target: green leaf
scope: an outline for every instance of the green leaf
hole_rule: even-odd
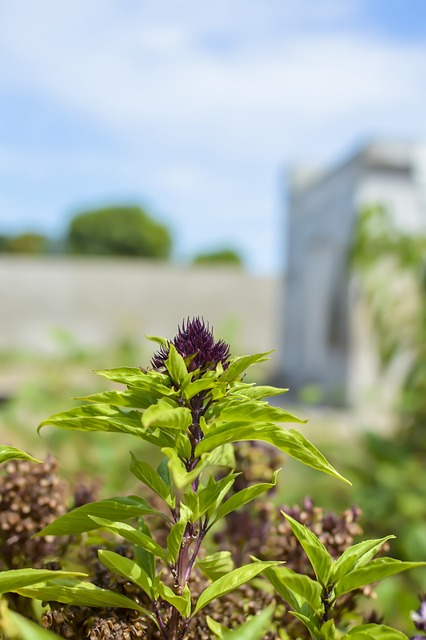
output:
[[[335,640],[336,631],[334,621],[333,619],[330,619],[322,625],[321,630],[321,640]]]
[[[0,445],[0,463],[6,462],[10,460],[22,459],[40,463],[41,461],[33,457],[21,450],[17,448],[9,446],[4,445]]]
[[[216,580],[222,576],[229,573],[234,570],[234,564],[231,553],[230,551],[219,551],[208,556],[197,560],[196,564],[200,569],[204,575],[212,581]]]
[[[191,513],[186,510],[185,505],[181,504],[180,520],[172,526],[167,538],[167,555],[168,561],[171,565],[176,562],[179,554],[184,533]]]
[[[209,461],[209,465],[214,466],[218,466],[230,468],[234,470],[236,466],[235,453],[234,449],[233,444],[229,443],[222,446],[217,447],[210,455]]]
[[[236,589],[249,581],[264,570],[277,564],[276,562],[265,562],[255,562],[251,564],[240,567],[221,577],[215,581],[204,590],[199,597],[193,615],[194,615],[213,600],[222,596]]]
[[[165,517],[162,513],[152,508],[144,499],[133,496],[128,497],[119,497],[86,504],[79,507],[61,516],[39,532],[36,536],[55,535],[68,535],[86,532],[98,528],[98,525],[92,520],[90,516],[108,519],[117,522],[123,522],[134,517],[153,514]]]
[[[316,618],[297,611],[290,611],[289,613],[294,616],[302,622],[306,626],[310,633],[313,639],[317,640],[320,636],[320,630]]]
[[[310,605],[313,611],[318,611],[321,606],[321,601],[322,589],[319,583],[313,580],[306,575],[299,574],[285,567],[274,567],[265,571],[265,575],[281,596],[295,609],[301,611],[303,603],[299,598],[294,598],[295,593]],[[289,591],[291,592],[289,600]]]
[[[270,605],[260,613],[254,616],[234,631],[229,631],[223,634],[223,640],[262,640],[270,624],[274,610],[274,605]]]
[[[390,558],[384,557],[372,561],[365,566],[355,569],[341,578],[337,583],[335,591],[337,597],[356,589],[390,576],[407,570],[423,566],[426,566],[426,562],[405,562]]]
[[[194,514],[194,518],[197,519],[209,511],[213,513],[221,502],[233,484],[238,474],[234,473],[231,473],[218,481],[213,480],[213,482],[207,486],[198,493],[199,505],[198,513]]]
[[[159,395],[155,394],[150,395],[144,392],[134,390],[120,391],[114,390],[112,391],[100,392],[86,396],[78,397],[77,400],[99,404],[104,404],[117,407],[121,406],[136,409],[147,409],[152,403],[157,401]]]
[[[354,569],[366,565],[377,553],[386,541],[396,537],[392,535],[389,535],[383,538],[371,540],[363,541],[346,549],[338,559],[334,562],[330,578],[330,582],[334,583],[346,574],[350,572]]]
[[[240,377],[243,372],[250,366],[254,364],[262,362],[268,360],[268,356],[274,351],[271,351],[262,353],[238,357],[233,360],[228,367],[224,372],[218,379],[222,382],[231,382]]]
[[[167,447],[163,447],[162,452],[169,457],[168,466],[171,472],[175,485],[181,490],[194,481],[209,462],[210,454],[203,454],[200,456],[200,460],[192,471],[188,472],[184,464],[178,455],[175,449]]]
[[[273,478],[271,483],[260,483],[246,488],[236,493],[220,506],[217,512],[214,522],[216,522],[220,519],[242,506],[248,503],[263,493],[273,488],[276,484],[278,474],[280,470],[274,472]]]
[[[203,377],[190,383],[183,391],[183,396],[187,402],[200,392],[207,390],[212,389],[218,385],[217,379],[213,378],[207,378]]]
[[[186,431],[184,432],[175,430],[175,437],[174,448],[178,456],[182,460],[187,460],[191,458],[192,454],[192,448],[191,443]]]
[[[145,338],[149,340],[150,341],[154,342],[167,349],[169,348],[169,344],[170,344],[168,340],[162,337],[158,336],[146,335],[145,333]]]
[[[408,637],[402,633],[385,625],[379,624],[365,624],[354,628],[340,638],[343,640],[375,640],[373,639],[382,640],[408,640]]]
[[[264,398],[270,397],[283,394],[288,392],[288,388],[278,388],[271,386],[245,385],[244,384],[244,388],[236,389],[235,392],[232,390],[232,395],[239,395],[255,400],[260,400]]]
[[[103,550],[98,551],[99,558],[103,565],[116,574],[129,580],[141,588],[148,596],[151,600],[155,599],[157,595],[154,591],[152,580],[140,566],[135,561],[111,551]]]
[[[166,585],[160,582],[158,588],[160,597],[168,602],[176,608],[184,619],[188,618],[190,615],[191,609],[191,605],[190,592],[187,586],[184,591],[185,596],[180,596],[174,593],[172,589]]]
[[[126,596],[104,589],[97,587],[93,584],[88,582],[81,582],[65,580],[58,580],[47,583],[40,583],[33,586],[19,589],[15,591],[23,596],[45,601],[51,601],[74,605],[92,607],[109,607],[130,609],[141,612],[155,622],[155,619],[150,612]]]
[[[179,386],[185,378],[188,373],[188,371],[183,358],[181,354],[177,351],[175,346],[170,342],[169,349],[169,354],[167,360],[165,360],[165,365],[170,374],[173,381]]]
[[[62,638],[48,629],[45,629],[27,618],[11,610],[7,610],[7,619],[12,621],[13,625],[21,640],[62,640]]]
[[[175,505],[175,498],[171,496],[171,493],[169,488],[158,473],[148,464],[142,461],[136,459],[132,452],[130,452],[131,458],[130,470],[135,476],[168,504],[173,509]]]
[[[314,570],[318,580],[323,587],[327,587],[331,569],[333,564],[332,558],[326,548],[314,533],[284,512],[282,512],[289,523],[295,536],[303,548]]]
[[[164,399],[160,399],[158,403],[150,406],[142,415],[142,425],[147,428],[153,425],[170,429],[176,429],[184,431],[192,424],[192,415],[190,410],[185,407],[172,406]]]
[[[299,418],[293,414],[279,407],[272,406],[265,402],[247,399],[243,397],[232,400],[227,399],[222,403],[223,407],[216,419],[218,423],[223,422],[228,423],[244,421],[248,423],[253,422],[261,422],[265,423],[278,422],[289,422],[306,423],[306,421]],[[215,410],[214,404],[212,409]]]
[[[134,549],[134,560],[145,572],[154,582],[156,575],[156,559],[154,555],[141,547],[136,545]],[[138,531],[139,531],[147,536],[152,538],[152,536],[148,526],[145,522],[145,518],[139,517],[137,523],[137,527]]]
[[[160,545],[154,541],[152,537],[145,534],[131,526],[125,523],[120,522],[116,522],[106,519],[93,516],[89,516],[96,524],[118,534],[127,540],[151,553],[165,562],[167,562],[166,554]]]
[[[229,631],[229,629],[223,625],[222,625],[207,615],[206,618],[207,625],[212,632],[214,634],[215,638],[219,638],[219,640],[223,640],[224,634],[224,633]]]
[[[291,587],[285,580],[281,580],[277,573],[274,569],[267,569],[264,574],[286,602],[288,602],[293,609],[290,613],[299,619],[309,630],[313,638],[318,638],[320,634],[318,622],[317,608],[309,603],[306,598],[310,598],[315,605],[316,602],[316,587],[303,578],[309,578],[306,576],[299,576],[301,580],[297,579],[298,573],[293,576]],[[296,587],[297,592],[291,588]]]
[[[41,582],[45,582],[49,580],[55,580],[61,577],[87,577],[87,574],[78,572],[57,571],[40,569],[23,568],[25,569],[8,570],[0,572],[0,593],[15,592],[19,589],[28,586]]]
[[[168,465],[169,458],[165,455],[158,466],[156,471],[160,477],[166,485],[169,491],[170,495],[172,494],[172,483],[170,471]]]
[[[275,589],[281,596],[295,611],[301,612],[304,604],[306,602],[305,599],[288,587],[278,576],[274,568],[264,570],[264,575],[269,581]]]
[[[102,404],[93,404],[84,406],[76,407],[65,412],[57,414],[45,420],[39,425],[38,430],[47,425],[51,425],[62,429],[89,432],[94,431],[119,433],[124,432],[147,441],[157,446],[166,446],[173,443],[173,438],[167,434],[151,432],[143,428],[141,421],[141,414],[136,411],[125,412],[117,408]]]
[[[162,376],[156,372],[150,371],[143,371],[139,368],[125,367],[107,370],[98,370],[94,372],[114,382],[124,384],[130,387],[144,390],[150,394],[156,394],[159,396],[177,396],[175,390],[163,382],[171,383],[166,376]]]
[[[191,514],[191,522],[196,522],[198,518],[199,506],[199,502],[198,493],[193,491],[192,487],[190,486],[185,489],[181,503],[185,504]]]
[[[268,442],[289,455],[310,467],[338,478],[349,484],[351,483],[337,472],[316,447],[297,431],[293,429],[287,430],[280,426],[268,423],[258,423],[237,422],[228,424],[222,424],[216,428],[212,428],[203,440],[196,446],[195,455],[198,456],[207,451],[211,451],[217,447],[228,443],[249,440],[257,440]]]

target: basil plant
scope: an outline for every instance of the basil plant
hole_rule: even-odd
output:
[[[68,430],[111,432],[129,434],[158,449],[162,456],[160,464],[155,467],[131,454],[130,472],[156,496],[151,502],[139,496],[117,497],[83,505],[60,517],[42,530],[39,535],[73,535],[101,528],[123,538],[134,547],[130,558],[108,549],[99,550],[99,560],[111,572],[135,584],[146,595],[143,605],[123,595],[98,587],[74,575],[25,586],[18,590],[21,595],[76,605],[122,607],[139,611],[157,628],[156,634],[164,640],[184,640],[198,612],[212,602],[262,573],[294,610],[294,614],[305,623],[314,639],[332,639],[335,632],[330,621],[334,598],[366,580],[390,573],[391,563],[370,573],[362,568],[371,558],[379,543],[352,550],[334,565],[320,546],[296,523],[292,523],[295,534],[304,546],[318,576],[318,583],[286,572],[279,562],[254,560],[245,566],[223,568],[224,553],[205,555],[202,542],[220,520],[273,487],[277,478],[230,493],[236,476],[233,444],[242,441],[264,441],[304,464],[347,482],[315,447],[296,429],[286,427],[304,423],[285,409],[269,405],[265,399],[287,390],[244,382],[246,368],[266,360],[268,353],[231,358],[229,346],[221,340],[216,341],[208,325],[200,318],[184,321],[173,341],[150,337],[159,347],[147,369],[126,367],[96,372],[111,382],[124,385],[124,390],[110,390],[82,398],[87,404],[53,416],[42,423]],[[212,621],[212,636],[248,640],[261,639],[271,611],[266,610],[239,630],[226,630]],[[196,596],[191,593],[191,579],[196,562],[212,581]],[[150,522],[150,516],[162,519],[168,531],[161,544]],[[367,636],[347,636],[353,640]]]

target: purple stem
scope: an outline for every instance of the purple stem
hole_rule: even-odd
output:
[[[202,541],[205,535],[205,532],[203,528],[200,531],[192,556],[188,564],[185,574],[185,583],[187,583],[189,579],[190,575],[191,572],[201,546]]]
[[[168,640],[169,637],[163,621],[161,615],[159,611],[157,602],[155,600],[154,605],[154,612],[157,620],[164,640]]]

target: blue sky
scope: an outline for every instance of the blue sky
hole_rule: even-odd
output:
[[[285,175],[290,165],[332,162],[370,138],[426,138],[426,2],[419,0],[218,0],[214,4],[193,0],[60,0],[15,0],[0,7],[0,234],[32,229],[56,236],[63,232],[70,217],[79,210],[109,203],[140,202],[174,230],[176,258],[182,261],[201,251],[227,245],[240,249],[252,271],[265,274],[283,270],[285,213]]]

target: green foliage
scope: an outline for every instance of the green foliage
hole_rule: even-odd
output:
[[[340,639],[343,640],[385,640],[408,640],[406,635],[385,625],[365,624],[351,630]]]
[[[192,261],[194,265],[217,266],[224,266],[243,267],[243,261],[240,255],[235,250],[226,248],[215,251],[203,253],[201,253],[195,256]]]
[[[204,592],[199,597],[193,615],[195,614],[213,600],[219,598],[249,581],[260,573],[279,563],[276,562],[257,562],[250,565],[246,565],[233,570],[229,573],[222,576],[210,584]]]
[[[296,617],[303,622],[315,640],[332,640],[336,637],[333,619],[333,611],[339,598],[350,592],[392,575],[415,568],[426,566],[426,562],[404,562],[391,558],[383,557],[373,559],[380,549],[391,536],[378,540],[365,541],[349,547],[338,559],[334,560],[325,547],[312,531],[292,518],[288,514],[282,513],[290,524],[294,534],[303,548],[314,570],[317,582],[306,576],[299,575],[286,568],[274,567],[266,570],[265,574],[282,598],[290,604]],[[361,640],[368,637],[384,639],[399,638],[406,636],[382,625],[366,625],[355,628],[343,636],[348,640],[353,637]]]
[[[333,565],[332,558],[323,544],[306,526],[302,525],[288,515],[283,513],[290,524],[293,532],[302,546],[315,572],[318,582],[325,588],[327,588],[331,570]]]
[[[111,570],[112,572],[129,580],[138,586],[147,594],[149,598],[154,599],[157,595],[152,577],[146,573],[142,567],[134,561],[115,552],[104,550],[99,550],[99,557],[104,566]]]
[[[259,483],[243,489],[233,495],[217,509],[216,520],[223,518],[227,515],[250,502],[262,494],[274,488],[277,482],[277,477],[280,470],[279,470],[274,473],[273,479],[271,483]]]
[[[31,232],[27,232],[16,236],[4,236],[0,237],[0,252],[19,254],[44,254],[48,252],[49,246],[49,240],[43,235]]]
[[[43,583],[39,583],[33,586],[22,587],[13,591],[27,597],[48,601],[54,601],[76,605],[98,607],[102,607],[106,606],[123,608],[138,611],[150,617],[152,617],[148,611],[129,598],[118,593],[113,592],[109,590],[100,588],[88,582],[83,582],[71,579],[64,579],[58,578],[58,579]],[[118,556],[123,560],[122,556]]]
[[[273,607],[271,606],[250,619],[236,630],[232,631],[227,629],[215,621],[208,617],[207,620],[209,627],[214,634],[215,638],[219,638],[221,640],[261,640],[268,628],[273,612]]]
[[[161,546],[153,540],[151,536],[144,533],[125,523],[119,522],[115,522],[103,518],[99,518],[94,516],[90,516],[93,521],[99,526],[107,529],[112,532],[117,534],[148,552],[164,561],[167,562],[166,555]]]
[[[74,217],[70,224],[67,238],[71,251],[76,254],[133,256],[149,258],[168,258],[171,250],[171,239],[170,234],[166,227],[153,219],[143,210],[136,206],[120,206],[95,210],[82,213]]]
[[[210,580],[214,581],[230,572],[234,569],[234,563],[232,559],[230,551],[220,551],[203,558],[197,560],[196,564],[201,570]]]
[[[21,450],[14,447],[4,445],[0,445],[0,463],[6,462],[10,460],[23,459],[30,460],[36,462],[41,462]]]
[[[23,569],[4,571],[0,572],[0,593],[17,592],[24,588],[43,582],[55,580],[62,576],[65,578],[69,577],[80,576],[84,577],[88,574],[77,572],[66,572],[27,568],[29,569]]]
[[[85,504],[66,513],[42,529],[38,535],[77,536],[101,528],[109,540],[121,537],[128,553],[118,553],[119,547],[99,550],[98,557],[105,569],[140,590],[135,600],[125,595],[82,580],[83,574],[55,572],[33,573],[3,572],[4,589],[26,597],[78,606],[134,610],[165,640],[181,640],[204,609],[250,582],[265,584],[264,575],[282,599],[291,607],[293,616],[305,625],[314,640],[362,639],[370,632],[370,637],[387,640],[405,637],[382,625],[358,625],[333,618],[339,598],[374,581],[424,564],[374,556],[391,536],[355,544],[335,560],[315,534],[289,515],[285,516],[309,560],[316,578],[296,573],[273,559],[255,559],[238,567],[226,550],[199,556],[206,539],[216,524],[275,487],[278,471],[268,476],[269,482],[255,482],[238,490],[232,488],[241,476],[235,469],[233,443],[257,440],[270,444],[302,463],[336,478],[345,480],[318,450],[297,430],[287,428],[288,422],[302,426],[304,422],[283,408],[269,405],[265,398],[286,390],[245,383],[244,376],[247,368],[266,359],[267,353],[231,358],[226,344],[214,341],[203,323],[197,319],[185,325],[173,342],[158,338],[161,348],[149,369],[125,367],[97,371],[101,376],[114,383],[125,385],[124,390],[102,391],[83,397],[86,404],[52,416],[39,426],[53,425],[68,431],[112,433],[130,436],[149,445],[152,451],[164,457],[153,465],[131,453],[130,472],[148,492],[148,499],[139,496],[117,497]],[[272,607],[232,631],[210,618],[209,627],[215,636],[224,640],[261,640],[272,614]],[[192,578],[195,566],[211,582],[196,592]],[[0,452],[6,458],[24,455],[19,451],[4,447]],[[156,534],[155,525],[161,523],[161,535]]]
[[[419,437],[426,415],[426,234],[404,232],[395,225],[389,213],[381,207],[373,207],[362,211],[355,230],[355,236],[351,252],[351,264],[360,281],[363,294],[372,317],[382,364],[385,368],[402,355],[409,356],[410,363],[402,387],[401,411],[402,427],[408,428],[408,435],[413,439],[414,449],[418,446],[423,447],[424,437]]]
[[[84,398],[87,404],[53,416],[40,425],[51,424],[67,430],[93,431],[126,433],[154,445],[166,457],[157,469],[132,454],[130,468],[134,476],[164,503],[165,514],[153,508],[141,497],[117,498],[84,505],[62,516],[41,531],[40,535],[58,535],[82,533],[100,526],[132,543],[135,549],[135,560],[123,559],[112,551],[100,551],[100,560],[111,570],[136,583],[151,599],[154,613],[166,638],[176,640],[183,625],[209,603],[239,587],[276,563],[272,561],[255,563],[235,568],[227,555],[217,554],[200,561],[198,566],[214,581],[199,596],[192,614],[188,582],[204,538],[216,522],[276,486],[277,472],[271,482],[255,484],[238,492],[226,499],[237,474],[231,472],[216,478],[218,465],[235,464],[227,449],[236,441],[256,439],[271,443],[303,463],[342,479],[340,475],[316,448],[297,431],[284,426],[287,422],[304,423],[285,409],[270,406],[263,398],[286,391],[243,382],[244,371],[250,366],[265,360],[269,353],[238,357],[225,362],[220,359],[227,354],[225,346],[212,344],[206,352],[206,361],[195,369],[192,363],[193,355],[182,355],[174,345],[161,338],[154,338],[167,353],[159,362],[165,365],[155,369],[122,368],[98,371],[103,377],[126,386],[125,390],[100,392]],[[142,531],[126,523],[131,518],[158,514],[170,523],[165,548],[155,541],[144,519]],[[157,572],[155,559],[171,570],[176,584],[173,589],[161,579],[161,571]],[[170,616],[162,617],[159,597],[173,608]],[[205,327],[197,320],[194,324],[205,340]],[[60,597],[73,597],[68,589]],[[219,361],[211,363],[216,353]]]
[[[97,372],[112,381],[127,384],[127,392],[113,392],[113,397],[99,394],[86,398],[94,404],[72,409],[43,421],[40,426],[53,425],[67,430],[124,432],[145,440],[161,448],[169,458],[169,468],[181,488],[196,478],[195,467],[188,471],[188,458],[185,454],[185,445],[190,456],[194,456],[198,471],[205,467],[215,450],[225,444],[245,440],[261,440],[273,444],[289,455],[314,468],[343,479],[318,450],[295,429],[285,430],[281,422],[304,422],[288,411],[271,406],[260,400],[247,398],[247,392],[252,393],[252,385],[241,382],[240,378],[247,367],[264,360],[268,353],[254,355],[235,358],[224,372],[220,366],[215,373],[209,370],[202,377],[197,370],[189,375],[188,371],[177,374],[178,363],[171,356],[166,364],[172,370],[162,373],[156,371],[125,368]],[[209,383],[201,386],[207,394],[200,391],[196,394],[211,398],[211,403],[206,402],[204,429],[205,435],[191,453],[191,435],[187,433],[192,421],[191,403],[194,396],[185,392],[191,385],[201,381]],[[177,375],[183,376],[182,383],[184,390],[180,398],[175,386]],[[179,451],[175,449],[176,441],[175,430],[182,431],[181,447]],[[122,406],[128,407],[130,403],[136,408],[132,411],[122,410]]]
[[[54,535],[66,535],[87,532],[99,527],[94,521],[92,517],[106,518],[121,522],[124,522],[132,518],[147,515],[163,515],[154,509],[143,499],[136,496],[119,497],[101,501],[88,503],[69,512],[58,518],[38,533],[39,536]]]
[[[356,228],[351,255],[351,263],[372,320],[381,365],[385,372],[393,367],[398,370],[398,363],[406,363],[401,370],[400,388],[394,400],[393,415],[395,422],[392,435],[367,434],[362,441],[363,450],[358,460],[348,457],[346,465],[352,467],[352,475],[356,481],[359,500],[363,507],[366,530],[375,535],[383,535],[389,531],[399,531],[394,551],[399,559],[409,561],[426,555],[426,488],[423,479],[424,472],[426,405],[426,234],[420,231],[413,233],[407,232],[396,226],[389,212],[381,207],[372,207],[361,212]],[[410,575],[410,581],[401,579],[400,593],[394,597],[400,608],[408,590],[423,590],[426,583],[417,581],[415,587]]]

